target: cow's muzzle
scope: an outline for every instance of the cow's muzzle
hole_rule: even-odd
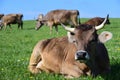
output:
[[[89,60],[89,55],[86,51],[82,50],[80,50],[76,52],[75,56],[75,60]]]

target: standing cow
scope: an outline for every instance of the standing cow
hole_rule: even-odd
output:
[[[23,19],[23,14],[9,14],[2,17],[2,24],[3,24],[5,28],[3,29],[6,29],[6,27],[8,24],[11,29],[11,24],[18,24],[18,29],[20,26],[22,30],[23,28],[23,24],[22,17]]]
[[[94,18],[93,18],[89,20],[86,22],[84,23],[87,24],[94,26],[97,26],[101,24],[104,20],[106,18],[96,17]],[[109,13],[107,16],[107,20],[105,24],[110,24],[109,17]]]
[[[101,25],[95,27],[87,24],[82,24],[77,27],[73,28],[67,27],[62,24],[62,25],[68,32],[68,36],[59,38],[55,38],[44,40],[39,41],[34,48],[32,53],[31,56],[29,64],[29,70],[33,73],[35,74],[40,72],[42,71],[49,72],[47,73],[51,72],[65,75],[66,78],[80,77],[82,75],[89,75],[91,74],[96,75],[100,74],[107,73],[110,71],[110,63],[107,50],[103,43],[111,39],[112,37],[112,33],[108,32],[104,32],[99,35],[98,35],[96,30],[101,29],[104,25],[106,21],[106,18]],[[80,60],[87,60],[86,63],[77,61]]]
[[[61,23],[63,23],[67,25],[70,24],[72,26],[76,26],[81,23],[79,22],[81,21],[78,22],[79,11],[77,10],[53,10],[49,12],[44,16],[42,15],[44,14],[40,14],[37,20],[37,24],[35,28],[37,30],[43,25],[45,24],[50,27],[50,34],[52,31],[53,26],[55,26],[55,28],[58,34],[58,25]]]

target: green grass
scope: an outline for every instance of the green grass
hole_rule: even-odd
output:
[[[48,74],[44,72],[41,74],[33,75],[29,72],[27,66],[28,68],[29,59],[34,46],[40,40],[55,37],[65,36],[66,35],[66,31],[61,27],[59,27],[59,34],[57,35],[55,31],[55,29],[53,29],[53,32],[51,36],[50,34],[49,27],[45,26],[40,29],[41,30],[35,31],[34,29],[35,25],[35,21],[24,21],[24,23],[23,30],[17,29],[17,25],[12,25],[12,30],[9,29],[9,27],[7,27],[7,30],[0,30],[0,80],[65,80],[63,76],[62,75],[54,74]],[[72,80],[119,80],[120,78],[120,20],[119,18],[113,19],[114,18],[110,19],[111,23],[110,25],[106,25],[104,28],[97,32],[99,33],[105,30],[109,31],[113,33],[113,37],[112,40],[111,40],[106,43],[105,44],[108,50],[110,59],[111,68],[112,70],[110,74],[105,75],[101,76],[97,76],[96,78],[92,78],[91,76],[85,77],[87,76],[83,76],[79,78]],[[84,22],[89,19],[83,19],[80,21]]]

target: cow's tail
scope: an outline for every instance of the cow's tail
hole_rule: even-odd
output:
[[[31,55],[29,64],[28,68],[31,73],[36,74],[40,72],[41,72],[41,70],[37,68],[36,67],[38,63],[42,60],[41,55],[41,49],[42,41],[41,41],[39,42],[38,42],[36,46],[35,46]]]
[[[78,24],[81,24],[80,18],[80,14],[78,17]]]
[[[78,19],[78,24],[81,24],[80,19],[80,15],[79,11],[77,11]]]

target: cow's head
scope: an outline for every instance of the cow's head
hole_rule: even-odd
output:
[[[36,24],[35,30],[38,30],[44,25],[45,21],[37,21]]]
[[[5,14],[0,14],[0,21],[1,19],[4,15]]]
[[[37,30],[43,26],[46,21],[46,20],[43,19],[44,15],[43,14],[39,14],[38,19],[35,20],[37,21],[36,24],[35,30]]]
[[[105,24],[107,19],[106,17],[102,24],[100,24],[100,25],[95,27],[87,24],[82,24],[75,28],[71,28],[66,26],[62,24],[61,24],[65,29],[66,30],[68,31],[68,38],[69,42],[74,43],[75,44],[77,48],[77,52],[76,52],[75,57],[76,61],[78,59],[89,59],[90,58],[89,54],[91,53],[88,53],[87,48],[88,46],[91,42],[96,44],[96,42],[101,41],[101,42],[105,42],[110,39],[111,39],[112,35],[110,32],[105,32],[98,36],[96,32],[99,28],[100,30]]]

